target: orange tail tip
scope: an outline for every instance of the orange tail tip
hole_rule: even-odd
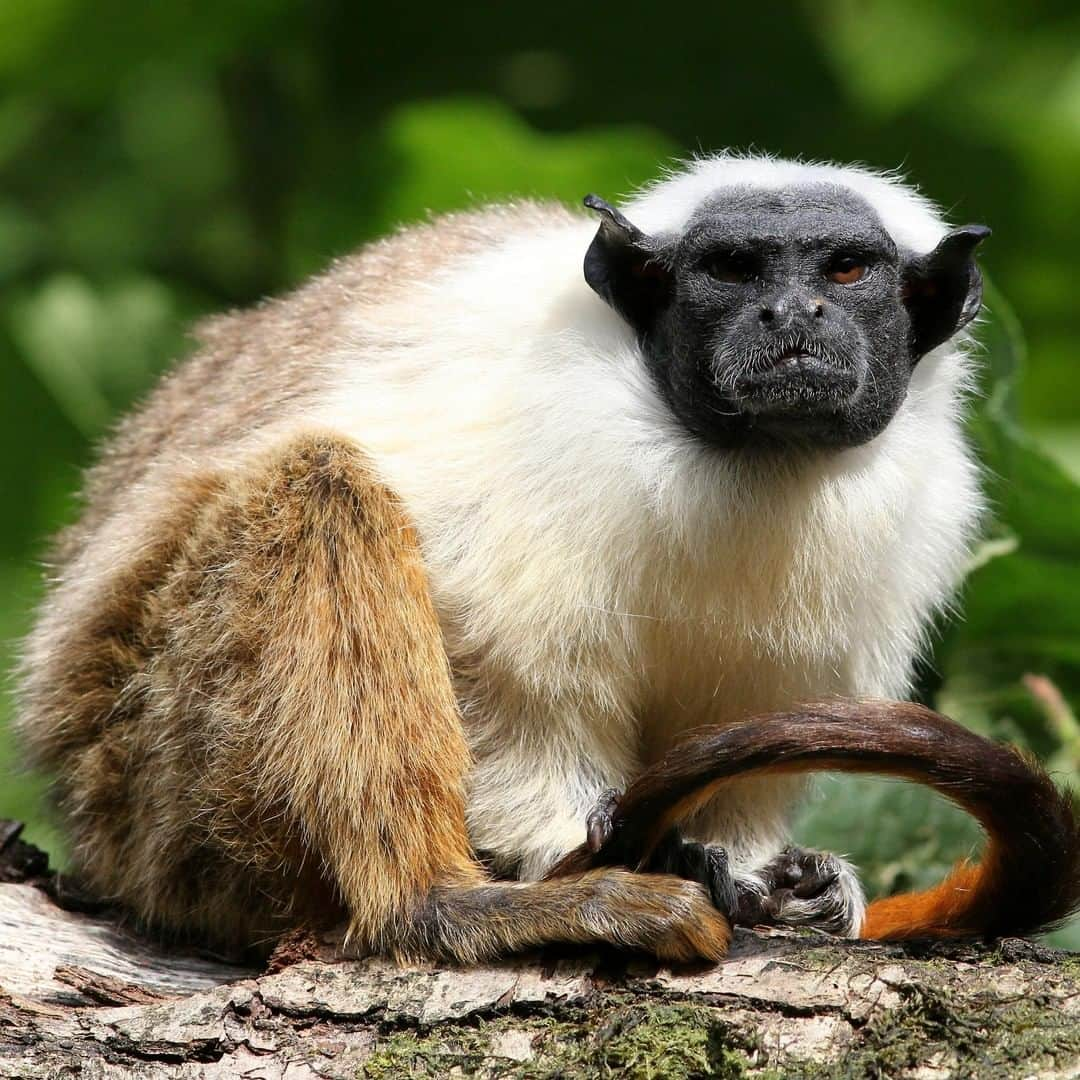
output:
[[[965,862],[956,866],[946,879],[936,886],[923,892],[903,894],[878,900],[868,906],[859,936],[864,939],[879,940],[897,940],[923,937],[946,938],[963,936],[969,932],[963,928],[971,920],[966,916],[973,897],[985,895],[986,887],[982,867]]]

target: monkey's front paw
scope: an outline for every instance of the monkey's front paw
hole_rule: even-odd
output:
[[[863,920],[865,901],[861,885],[853,867],[836,855],[789,846],[757,872],[736,878],[738,901],[733,913],[735,922],[745,925],[809,926],[842,936],[856,937]]]
[[[738,908],[737,884],[730,870],[727,851],[719,845],[702,843],[683,839],[677,830],[672,829],[659,844],[645,867],[648,872],[672,874],[703,886],[716,908],[734,922]]]
[[[729,869],[727,851],[718,845],[685,840],[678,829],[671,829],[660,842],[640,870],[650,873],[669,874],[700,885],[705,889],[715,908],[730,919],[735,910],[737,901],[736,883]],[[635,852],[621,850],[613,819],[621,795],[616,789],[608,789],[601,794],[587,818],[587,847],[595,856],[603,850],[607,857],[628,865],[634,865]]]

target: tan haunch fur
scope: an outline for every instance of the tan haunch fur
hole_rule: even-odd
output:
[[[372,478],[361,454],[332,440],[312,438],[283,449],[276,459],[206,481],[192,493],[179,495],[171,521],[132,579],[115,582],[116,605],[65,636],[50,690],[28,698],[30,709],[65,711],[65,724],[26,728],[39,756],[59,773],[59,797],[76,830],[76,863],[93,890],[125,901],[150,922],[243,943],[267,937],[291,923],[348,911],[353,932],[370,944],[390,911],[404,911],[437,880],[474,874],[465,832],[463,783],[468,757],[414,536],[393,499]]]

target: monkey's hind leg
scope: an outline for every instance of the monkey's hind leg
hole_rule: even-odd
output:
[[[730,927],[699,886],[673,877],[604,870],[557,882],[518,884],[489,882],[473,858],[465,826],[464,791],[469,759],[437,618],[431,603],[418,542],[395,497],[374,478],[361,451],[332,437],[309,437],[284,448],[276,458],[228,479],[204,505],[151,606],[166,623],[149,674],[140,726],[145,750],[125,767],[144,776],[142,801],[126,813],[147,824],[133,841],[145,890],[124,897],[152,923],[206,937],[226,923],[245,946],[267,943],[290,926],[346,923],[352,949],[471,960],[548,942],[612,942],[672,959],[717,958],[726,947]],[[152,784],[167,763],[183,794],[173,809]],[[163,814],[172,827],[154,830],[152,823]]]

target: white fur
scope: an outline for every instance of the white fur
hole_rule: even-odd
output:
[[[642,762],[655,759],[684,728],[830,695],[903,696],[932,611],[946,602],[960,575],[979,508],[975,468],[963,440],[959,413],[968,360],[954,342],[919,363],[907,400],[887,430],[866,447],[767,468],[709,451],[683,433],[652,385],[631,332],[585,285],[580,264],[596,223],[583,219],[511,235],[495,249],[457,261],[416,291],[352,313],[352,344],[340,353],[337,386],[307,423],[340,431],[366,447],[418,526],[476,757],[469,818],[475,842],[534,875],[583,837],[585,813],[602,788],[623,785]],[[930,204],[892,179],[861,171],[756,158],[704,159],[637,196],[623,210],[648,232],[676,232],[703,198],[727,185],[775,186],[821,179],[847,184],[870,202],[902,249],[930,250],[946,228]],[[734,786],[699,822],[699,830],[729,847],[734,867],[747,869],[782,847],[794,783],[758,780]]]

